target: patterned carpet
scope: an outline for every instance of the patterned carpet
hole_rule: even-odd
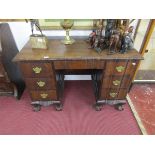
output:
[[[140,125],[143,126],[144,134],[155,134],[155,84],[134,84],[129,94],[129,96],[134,106],[134,108],[137,112],[137,114],[140,120]]]
[[[52,105],[48,107],[42,107],[42,110],[39,112],[33,112],[30,103],[30,98],[26,89],[22,97],[19,101],[12,97],[0,97],[0,134],[7,135],[24,135],[22,134],[39,135],[55,134],[64,135],[64,134],[71,135],[83,134],[90,135],[88,134],[97,135],[137,135],[141,134],[141,132],[134,117],[128,104],[124,106],[125,111],[117,111],[111,106],[106,105],[102,111],[96,111],[92,108],[92,104],[95,103],[95,99],[92,87],[91,81],[66,81],[65,84],[64,98],[63,99],[64,107],[63,111],[57,112]]]

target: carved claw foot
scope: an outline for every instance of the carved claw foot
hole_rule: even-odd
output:
[[[62,111],[63,107],[63,104],[56,104],[55,107],[56,111]]]
[[[97,104],[96,103],[94,107],[96,111],[101,111],[102,109],[102,105]]]
[[[114,106],[116,110],[121,111],[125,110],[124,109],[122,104],[118,104]]]
[[[41,105],[37,104],[35,105],[33,105],[33,111],[37,112],[41,110]]]

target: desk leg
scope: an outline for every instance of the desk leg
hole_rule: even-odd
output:
[[[55,109],[58,111],[62,111],[63,109],[63,105],[60,101],[60,103],[56,103],[55,105]]]
[[[100,100],[96,101],[96,104],[94,106],[95,110],[97,111],[101,111],[103,107],[105,104],[109,105],[114,106],[115,109],[119,111],[123,111],[124,110],[123,105],[126,104],[126,100]]]
[[[106,103],[105,100],[100,100],[96,101],[96,104],[94,106],[95,110],[97,111],[101,111],[103,107]]]
[[[38,104],[34,104],[33,107],[33,111],[37,112],[41,110],[41,105]]]
[[[62,105],[61,101],[36,101],[31,103],[33,107],[33,111],[37,112],[41,110],[41,106],[48,107],[46,106],[54,105],[56,110],[59,111],[61,111],[63,108],[63,103]]]

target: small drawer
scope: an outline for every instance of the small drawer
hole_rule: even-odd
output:
[[[68,60],[64,61],[54,61],[54,68],[57,69],[104,69],[105,63],[105,61],[101,60]]]
[[[94,69],[104,69],[105,67],[105,61],[103,60],[95,60],[94,63]]]
[[[66,67],[66,65],[65,61],[54,61],[53,64],[54,64],[54,68],[60,70],[58,69],[62,70],[60,69],[65,69]]]
[[[112,100],[121,99],[125,99],[127,94],[127,90],[129,89],[125,89],[121,88],[123,89],[103,89],[101,90],[100,99],[104,99],[105,101],[105,99]]]
[[[122,76],[124,73],[126,69],[127,63],[127,61],[107,61],[106,63],[106,67],[104,75],[118,75]]]
[[[55,78],[27,78],[25,79],[26,81],[26,86],[27,86],[29,90],[45,90],[56,89],[56,82]]]
[[[56,90],[49,90],[47,91],[30,91],[30,94],[32,101],[46,101],[53,100],[57,100],[58,96],[57,98],[57,94]]]
[[[46,77],[53,76],[53,71],[51,63],[39,63],[33,62],[35,63],[27,62],[25,62],[20,63],[20,65],[22,72],[23,73],[25,77]]]
[[[127,61],[123,61],[119,60],[121,61],[107,61],[106,63],[106,67],[104,75],[118,75],[122,76],[126,70],[127,65]]]
[[[130,75],[132,77],[134,74],[138,65],[139,61],[137,60],[120,60],[118,61],[107,61],[106,66],[105,72],[104,75],[119,75],[121,76],[125,74],[126,75]]]
[[[102,89],[107,88],[128,88],[131,82],[131,79],[129,75],[122,76],[118,76],[112,75],[114,76],[107,76],[103,78],[102,87]]]
[[[87,60],[80,60],[74,61],[70,60],[72,61],[66,61],[66,68],[69,69],[89,69],[89,66],[91,69],[92,65],[89,61],[88,63]]]

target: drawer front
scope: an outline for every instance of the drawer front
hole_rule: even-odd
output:
[[[47,91],[30,91],[30,94],[32,101],[46,101],[53,100],[57,100],[58,96],[57,98],[57,94],[56,90],[49,90]]]
[[[33,63],[29,63],[25,62],[27,63],[22,62],[21,64],[20,62],[20,65],[22,72],[25,77],[46,77],[53,76],[53,72],[51,63],[35,63],[37,62]]]
[[[112,100],[121,99],[125,99],[128,91],[128,89],[122,89],[124,88],[120,89],[103,89],[101,90],[100,99],[105,100],[105,99]]]
[[[131,80],[130,76],[128,75],[122,76],[118,76],[112,75],[114,76],[107,76],[103,78],[102,87],[102,89],[107,88],[128,88],[130,86]]]
[[[87,60],[80,60],[78,61],[66,61],[66,68],[69,69],[87,69],[90,67],[88,66],[92,64],[87,64]]]
[[[111,75],[118,75],[122,76],[124,73],[126,69],[127,63],[127,61],[107,61],[106,63],[106,67],[104,75],[108,76]]]
[[[66,61],[54,61],[54,68],[57,69],[104,69],[105,63],[105,61],[101,60],[70,60]]]
[[[119,75],[121,76],[125,74],[125,75],[129,75],[133,76],[137,67],[138,63],[138,61],[132,60],[127,61],[129,60],[120,60],[118,61],[107,61],[106,66],[105,73],[103,74],[108,76],[111,75]]]
[[[54,68],[57,69],[65,69],[66,67],[65,61],[54,61],[53,64],[54,64]]]
[[[26,82],[26,84],[29,90],[45,90],[56,89],[56,82],[54,78],[25,78]]]

